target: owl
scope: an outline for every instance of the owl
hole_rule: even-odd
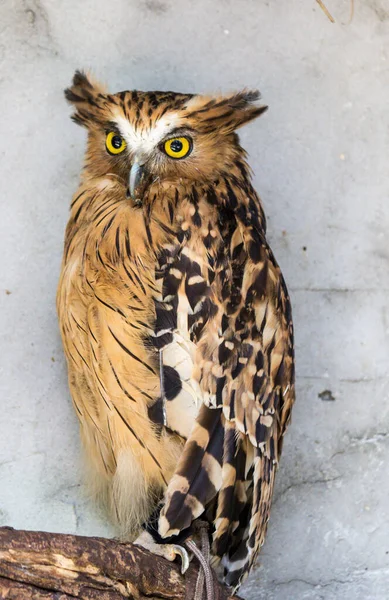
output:
[[[132,539],[171,560],[180,555],[185,570],[188,557],[184,542],[192,537],[199,521],[207,523],[212,564],[223,570],[226,583],[237,588],[247,575],[264,541],[282,443],[294,400],[293,329],[290,302],[284,279],[266,239],[266,224],[263,209],[251,181],[251,171],[235,130],[261,115],[268,108],[259,104],[259,92],[245,90],[222,97],[168,92],[125,91],[111,95],[87,74],[76,71],[71,87],[64,92],[74,109],[73,120],[88,130],[87,150],[79,187],[72,199],[57,297],[59,322],[68,368],[69,387],[80,427],[92,488],[128,541]]]

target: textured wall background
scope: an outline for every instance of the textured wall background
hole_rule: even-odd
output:
[[[336,21],[333,25],[314,0],[179,0],[66,0],[2,0],[0,7],[0,186],[1,190],[0,369],[0,523],[16,527],[112,536],[112,532],[83,495],[77,423],[70,404],[55,311],[55,294],[69,201],[76,188],[86,133],[70,123],[62,92],[76,68],[90,67],[115,91],[129,88],[198,91],[229,90],[247,85],[260,88],[271,111],[243,131],[241,137],[255,171],[255,183],[265,203],[271,243],[285,274],[294,304],[297,351],[298,399],[285,446],[268,538],[256,569],[244,590],[248,599],[287,600],[305,599],[382,600],[389,598],[389,408],[388,397],[389,363],[389,7],[386,0],[356,0],[351,24],[349,0],[325,0]]]

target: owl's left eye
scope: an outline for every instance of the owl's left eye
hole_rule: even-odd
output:
[[[106,148],[109,153],[114,155],[119,154],[124,151],[126,147],[126,143],[124,139],[119,135],[115,132],[108,132],[106,139]]]
[[[177,159],[181,159],[189,155],[192,149],[192,142],[190,138],[186,137],[179,137],[177,138],[172,138],[168,140],[163,143],[163,150],[169,157]]]

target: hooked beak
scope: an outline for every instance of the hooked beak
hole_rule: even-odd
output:
[[[137,196],[137,192],[142,180],[144,172],[144,165],[139,164],[138,159],[135,159],[130,171],[129,180],[129,192],[130,196],[134,201],[138,199]]]

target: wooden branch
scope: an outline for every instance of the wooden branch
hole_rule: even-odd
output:
[[[195,590],[199,566],[195,558],[186,574],[182,577],[178,565],[167,561],[137,546],[108,539],[42,532],[20,531],[3,526],[0,530],[0,599],[13,600],[66,600],[73,599],[98,600],[120,600],[127,598],[134,600],[177,600],[194,600]],[[218,583],[215,575],[215,600],[239,600],[237,596],[233,596],[227,588]]]

